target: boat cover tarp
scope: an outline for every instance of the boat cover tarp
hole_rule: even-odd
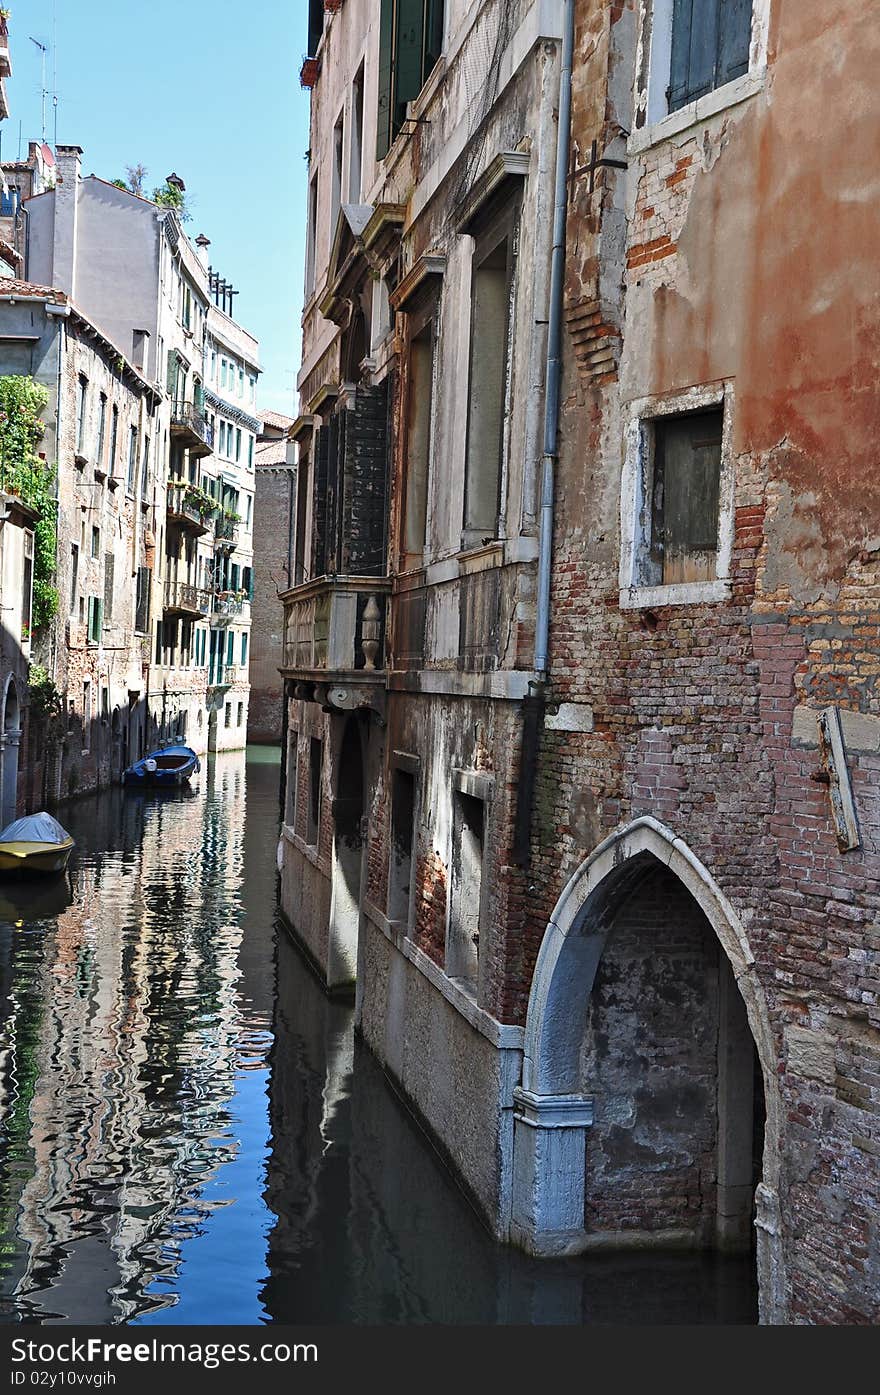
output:
[[[16,820],[0,832],[0,843],[23,842],[54,844],[63,843],[71,837],[55,818],[45,811]]]

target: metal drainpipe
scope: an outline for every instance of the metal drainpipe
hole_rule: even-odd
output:
[[[554,497],[554,466],[557,450],[559,394],[561,366],[561,336],[571,112],[571,86],[574,42],[574,0],[564,0],[555,180],[554,213],[545,391],[535,650],[536,680],[529,684],[532,690],[522,703],[523,724],[512,852],[513,864],[526,868],[530,860],[533,801],[549,664],[548,656]]]
[[[535,652],[535,667],[541,684],[547,681],[550,611],[550,591],[554,506],[554,467],[557,451],[559,396],[561,368],[561,329],[563,298],[568,169],[570,148],[571,90],[574,38],[574,0],[564,0],[563,32],[556,158],[554,213],[544,417],[544,437],[539,537],[538,582]]]

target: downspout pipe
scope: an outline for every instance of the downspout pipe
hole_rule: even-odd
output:
[[[563,0],[563,41],[560,76],[551,275],[545,389],[541,495],[539,535],[538,581],[535,650],[535,667],[539,682],[546,684],[549,666],[550,591],[554,511],[554,476],[557,451],[561,364],[562,316],[564,284],[568,173],[570,145],[572,74],[574,39],[574,0]]]

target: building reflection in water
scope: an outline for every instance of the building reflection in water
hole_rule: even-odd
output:
[[[0,888],[0,1102],[0,1260],[5,1320],[53,1323],[534,1323],[755,1321],[748,1264],[687,1257],[536,1261],[493,1243],[368,1054],[354,1039],[352,1008],[325,996],[283,930],[276,932],[277,753],[254,752],[206,761],[192,797],[107,793],[69,807],[61,816],[79,842],[69,888]]]

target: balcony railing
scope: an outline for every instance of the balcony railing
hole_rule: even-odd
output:
[[[203,534],[210,529],[215,510],[209,503],[208,498],[185,481],[172,480],[168,482],[166,498],[167,517],[194,532]]]
[[[214,592],[213,598],[212,611],[215,616],[222,618],[229,618],[243,615],[245,606],[249,603],[247,594],[242,592],[226,591]]]
[[[306,676],[318,673],[384,672],[384,635],[386,599],[391,583],[383,578],[342,577],[331,581],[322,577],[282,595],[285,613],[283,671],[290,676]]]
[[[168,582],[165,589],[164,609],[167,614],[198,618],[206,616],[211,612],[211,592],[188,583]]]
[[[172,403],[171,422],[171,432],[187,446],[191,456],[200,456],[210,454],[213,450],[213,428],[202,411],[192,403],[177,399]]]
[[[217,518],[215,526],[215,541],[220,544],[235,545],[238,535],[238,521],[223,516]]]

